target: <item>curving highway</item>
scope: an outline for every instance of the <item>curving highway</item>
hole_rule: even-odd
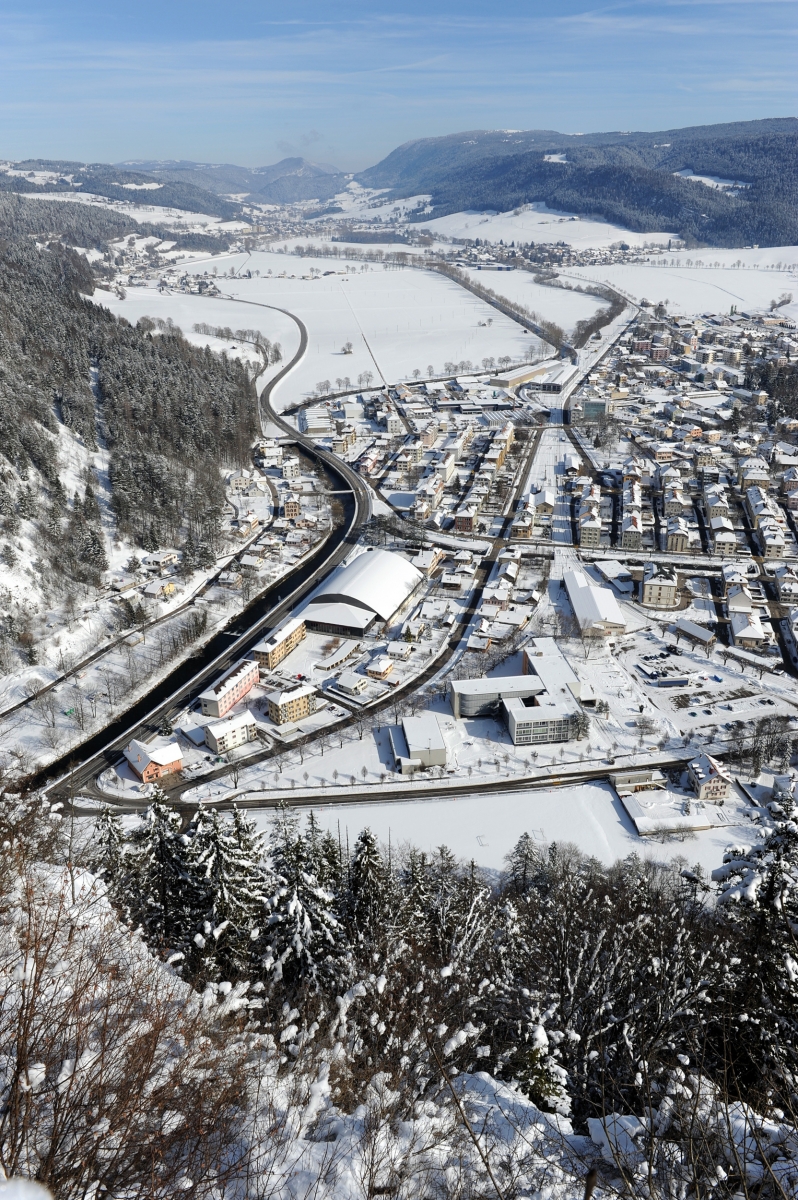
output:
[[[113,723],[43,771],[32,782],[33,787],[45,789],[52,798],[70,799],[80,791],[110,800],[94,783],[96,777],[117,760],[131,738],[149,738],[158,732],[169,717],[193,702],[206,685],[239,659],[272,628],[288,617],[295,606],[347,557],[371,511],[371,495],[366,485],[349,466],[301,435],[271,408],[271,395],[277,386],[303,358],[308,344],[307,329],[299,318],[286,310],[276,308],[295,322],[300,332],[300,344],[293,358],[266,384],[259,398],[261,426],[265,418],[291,437],[309,458],[318,462],[338,483],[345,514],[343,523],[293,576],[279,580],[228,629],[216,635],[202,652],[185,662]],[[196,658],[203,660],[198,671]]]

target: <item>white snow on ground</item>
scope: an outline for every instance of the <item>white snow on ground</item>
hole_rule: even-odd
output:
[[[18,193],[23,199],[33,201],[82,203],[111,209],[138,222],[173,227],[177,232],[199,231],[213,234],[222,230],[231,231],[246,231],[249,227],[247,223],[239,220],[223,221],[218,217],[208,214],[189,212],[185,210],[111,199],[89,193],[70,192],[61,193]]]
[[[492,871],[502,871],[505,857],[523,833],[529,833],[540,846],[557,842],[570,842],[608,864],[633,853],[662,862],[683,855],[691,864],[699,862],[709,870],[720,865],[726,846],[744,834],[750,839],[752,826],[703,831],[686,840],[661,844],[640,839],[615,792],[608,784],[590,782],[578,786],[539,790],[377,804],[320,804],[311,806],[321,825],[353,844],[363,827],[370,827],[381,841],[395,846],[408,842],[429,853],[444,843],[459,857]],[[273,814],[269,809],[252,813],[261,829],[268,829]]]
[[[464,272],[479,285],[489,288],[513,303],[523,305],[543,318],[559,325],[569,334],[578,321],[590,319],[599,309],[607,306],[606,302],[597,297],[563,288],[551,287],[536,283],[532,273],[526,270],[494,271],[466,268]]]
[[[262,359],[251,344],[225,340],[193,332],[193,325],[202,323],[235,329],[257,329],[272,342],[280,343],[284,362],[294,356],[299,344],[299,332],[295,323],[285,314],[257,307],[241,305],[223,297],[210,297],[159,289],[154,285],[128,288],[124,300],[113,292],[96,291],[93,300],[134,324],[143,316],[172,320],[182,331],[187,340],[198,346],[208,345],[211,349],[255,363],[261,363]],[[281,364],[270,369],[269,375],[280,369]]]
[[[344,191],[338,194],[329,202],[320,206],[325,213],[333,209],[332,215],[342,214],[348,218],[359,218],[365,221],[386,222],[404,218],[411,213],[426,209],[431,198],[428,194],[393,200],[389,198],[387,189],[368,189],[352,181]]]
[[[739,310],[768,308],[772,300],[778,300],[784,292],[793,294],[793,303],[779,310],[786,315],[798,318],[798,249],[781,247],[758,252],[761,265],[746,264],[737,268],[730,264],[742,259],[744,251],[714,250],[663,256],[661,265],[637,263],[571,268],[567,272],[568,279],[580,281],[607,281],[635,300],[646,298],[654,303],[667,300],[670,312],[685,314],[728,312],[733,305]],[[774,269],[779,262],[792,266],[790,271]]]
[[[253,252],[198,259],[185,267],[192,273],[219,271],[218,286],[229,297],[288,309],[306,323],[310,339],[307,354],[290,377],[290,387],[281,388],[281,402],[290,403],[310,394],[319,382],[348,376],[355,387],[359,373],[370,371],[376,384],[409,377],[415,367],[425,374],[429,365],[435,374],[442,373],[446,361],[480,363],[483,357],[509,356],[518,362],[543,357],[544,345],[517,324],[455,283],[438,274],[413,268],[397,268],[322,258],[310,259],[270,252]],[[256,325],[258,308],[241,305],[240,325]],[[261,272],[251,278],[229,277],[229,269],[242,269]],[[208,319],[220,300],[200,300]],[[347,340],[353,344],[353,353],[344,356],[341,349]],[[310,278],[312,268],[322,273],[320,277]]]
[[[422,224],[420,228],[450,237],[470,239],[478,238],[490,242],[563,242],[578,248],[607,247],[619,241],[633,247],[666,244],[676,234],[665,232],[636,233],[597,218],[586,218],[549,209],[544,203],[538,202],[504,213],[467,211],[436,218]]]
[[[751,187],[750,183],[732,180],[713,175],[696,174],[690,168],[685,168],[674,172],[674,175],[697,182],[702,183],[714,189],[723,191],[731,189],[746,189]]]

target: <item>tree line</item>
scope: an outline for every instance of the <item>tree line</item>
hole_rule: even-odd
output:
[[[262,1019],[275,1028],[292,1011],[290,1043],[302,1044],[345,994],[354,1053],[350,1088],[364,1087],[375,1071],[387,1071],[413,1104],[437,1074],[425,1030],[471,1030],[446,1056],[459,1071],[485,1070],[518,1086],[544,1109],[571,1112],[578,1123],[609,1111],[642,1112],[685,1058],[729,1100],[743,1100],[765,1110],[793,1111],[798,1067],[798,974],[792,966],[798,900],[798,833],[792,796],[781,792],[770,805],[775,827],[751,849],[731,848],[712,882],[685,862],[658,863],[633,855],[609,868],[570,845],[542,845],[525,833],[509,854],[501,882],[490,882],[474,862],[461,864],[445,845],[428,854],[412,847],[383,847],[367,828],[350,847],[347,834],[322,830],[312,813],[304,822],[291,808],[278,808],[267,840],[239,810],[229,815],[201,810],[187,823],[158,795],[140,823],[125,836],[118,818],[106,811],[98,822],[94,868],[101,873],[122,919],[200,991],[210,982],[249,980],[263,998]]]

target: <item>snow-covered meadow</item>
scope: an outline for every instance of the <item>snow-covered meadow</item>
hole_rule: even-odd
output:
[[[578,321],[591,319],[599,309],[606,307],[606,302],[598,297],[562,287],[549,287],[536,282],[533,273],[525,270],[495,271],[464,268],[465,272],[476,284],[490,289],[514,304],[519,304],[536,313],[542,318],[558,325],[569,335]]]
[[[628,263],[570,268],[562,273],[573,282],[599,281],[611,284],[636,301],[665,302],[672,313],[689,315],[704,313],[729,312],[733,305],[738,310],[769,308],[771,302],[791,293],[794,300],[778,311],[795,319],[798,315],[798,247],[778,247],[761,250],[721,250],[713,248],[665,255],[645,263]]]
[[[577,249],[600,248],[622,242],[632,247],[666,245],[675,234],[667,232],[636,233],[597,218],[588,218],[549,209],[543,202],[526,205],[505,213],[468,211],[435,218],[422,224],[422,229],[451,238],[478,239],[493,243],[541,242],[545,243],[564,242]]]
[[[171,316],[188,333],[195,322],[260,327],[268,337],[281,343],[285,360],[290,358],[299,339],[284,332],[286,319],[258,305],[282,308],[296,314],[308,327],[309,341],[307,352],[280,391],[279,403],[288,404],[309,396],[321,381],[348,378],[354,388],[361,373],[370,372],[375,384],[409,378],[414,370],[443,374],[445,363],[468,361],[478,366],[482,359],[507,355],[517,362],[544,357],[545,346],[520,326],[455,283],[432,271],[318,258],[304,258],[272,252],[252,252],[194,260],[184,268],[194,274],[218,272],[216,282],[223,296],[207,298],[175,293],[159,296],[156,287],[130,288],[124,301],[104,294],[101,301],[118,314],[134,321],[141,315]],[[352,342],[352,354],[343,354],[343,345]],[[251,279],[231,272],[253,271]],[[311,268],[321,273],[311,278]]]
[[[682,856],[710,871],[721,863],[725,849],[736,838],[751,837],[750,821],[725,829],[700,831],[686,840],[663,843],[640,839],[615,792],[608,784],[592,781],[572,786],[521,790],[379,803],[320,803],[308,806],[322,827],[353,845],[363,828],[369,827],[383,844],[397,846],[410,844],[430,854],[444,844],[463,862],[473,861],[492,874],[504,871],[506,857],[525,832],[541,848],[556,843],[570,843],[608,865],[633,853],[660,863]],[[273,812],[255,809],[252,814],[261,830],[267,831]]]

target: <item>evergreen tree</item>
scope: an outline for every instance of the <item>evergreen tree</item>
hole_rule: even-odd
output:
[[[255,943],[265,916],[266,881],[262,864],[262,839],[242,814],[236,809],[231,820],[218,812],[202,809],[196,815],[190,830],[186,858],[186,869],[191,881],[194,930],[190,958],[192,972],[203,977],[237,978],[252,969]]]
[[[162,791],[157,789],[153,800],[143,816],[140,826],[132,832],[125,860],[126,869],[120,881],[120,896],[125,897],[129,921],[141,926],[150,945],[174,949],[183,947],[190,933],[194,906],[189,877],[186,867],[186,841],[181,834],[181,821],[177,812],[169,806]]]
[[[124,855],[124,833],[120,815],[109,808],[104,808],[95,821],[90,863],[92,871],[104,879],[111,895],[115,897]]]
[[[322,886],[336,895],[342,891],[344,871],[339,843],[329,831],[322,831],[312,809],[308,818],[308,826],[306,836],[310,864],[314,875]]]
[[[313,871],[312,854],[308,840],[301,833],[297,816],[282,804],[275,818],[270,847],[271,862],[277,884],[270,899],[263,964],[274,986],[280,983],[289,990],[301,985],[317,989],[323,980],[334,975],[340,927],[334,912],[334,895],[322,887]]]
[[[728,966],[723,992],[725,1020],[716,1028],[720,1056],[732,1049],[737,1084],[744,1092],[755,1086],[770,1103],[789,1105],[798,1087],[798,844],[795,803],[790,793],[780,793],[771,808],[778,821],[766,840],[747,853],[735,847],[725,855],[725,865],[712,873],[719,886],[719,900],[728,922],[734,954]]]
[[[85,491],[82,507],[83,516],[87,522],[94,524],[99,524],[101,520],[101,512],[100,507],[91,484],[87,484]]]
[[[525,832],[518,840],[512,851],[506,856],[505,860],[513,889],[520,894],[524,894],[532,885],[536,870],[540,862],[540,856],[533,839]]]
[[[429,925],[432,900],[432,890],[430,866],[426,854],[411,847],[405,869],[402,873],[402,895],[400,911],[400,922],[402,930],[409,939],[420,945],[426,944],[429,936]]]
[[[375,837],[371,830],[367,828],[361,832],[356,842],[349,869],[348,916],[355,933],[368,941],[373,941],[377,935],[384,931],[387,914],[388,886],[388,871]]]

